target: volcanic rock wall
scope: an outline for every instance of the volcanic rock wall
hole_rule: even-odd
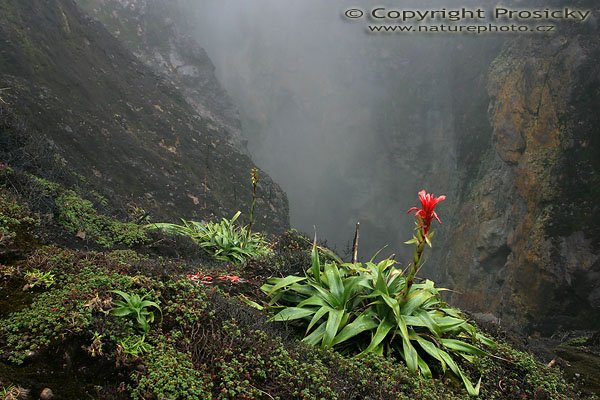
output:
[[[448,238],[445,257],[438,264],[437,275],[459,292],[452,294],[453,301],[468,309],[491,314],[503,324],[547,332],[557,329],[597,326],[600,322],[600,209],[598,205],[600,198],[600,45],[597,28],[587,26],[548,38],[521,37],[510,42],[490,66],[488,90],[490,96],[489,117],[492,130],[492,146],[484,155],[478,172],[467,184],[468,189],[455,213],[455,226]]]

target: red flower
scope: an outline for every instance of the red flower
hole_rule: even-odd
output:
[[[446,196],[444,195],[437,197],[430,193],[428,193],[424,190],[422,190],[418,193],[422,208],[414,207],[410,208],[407,212],[408,213],[416,211],[416,216],[420,218],[421,225],[423,229],[424,236],[427,236],[430,228],[431,223],[434,218],[441,224],[441,221],[434,210],[435,206],[441,201],[445,200]]]
[[[194,273],[196,274],[187,274],[187,278],[191,280],[191,281],[195,283],[208,284],[212,283],[213,278],[212,277],[208,275],[204,275],[199,273]]]
[[[241,280],[242,279],[238,276],[233,276],[228,275],[224,276],[221,276],[217,278],[220,280],[226,280],[231,282],[232,283],[239,283]]]

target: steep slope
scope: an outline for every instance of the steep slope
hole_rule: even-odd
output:
[[[245,140],[241,135],[241,129],[238,112],[227,94],[220,85],[214,74],[215,67],[204,50],[186,32],[190,31],[185,16],[177,1],[137,0],[76,0],[76,3],[90,15],[104,24],[111,33],[141,61],[156,71],[166,76],[171,83],[179,88],[188,102],[201,116],[211,119],[215,129],[241,150],[245,150]]]
[[[153,71],[137,59],[98,23],[85,16],[71,0],[32,1],[24,2],[9,0],[1,3],[0,40],[0,80],[3,114],[10,113],[12,122],[3,124],[1,153],[3,162],[15,165],[24,160],[37,159],[36,169],[47,171],[57,164],[78,174],[80,182],[88,182],[108,198],[146,210],[156,218],[229,216],[238,209],[247,209],[251,195],[250,169],[254,166],[250,158],[231,145],[231,138],[210,115],[199,115],[187,102],[183,94],[166,78]],[[278,231],[288,226],[287,201],[285,193],[263,173],[258,192],[258,227],[272,231]],[[16,125],[25,126],[35,142],[44,141],[45,145],[28,147],[37,149],[33,157],[20,157],[26,140],[15,129]],[[214,95],[218,97],[222,92],[217,88]]]

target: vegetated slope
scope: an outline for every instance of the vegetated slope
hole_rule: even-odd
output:
[[[259,288],[268,276],[300,272],[309,267],[311,240],[292,231],[270,238],[273,252],[266,257],[251,260],[239,266],[211,261],[183,242],[167,236],[155,237],[152,244],[101,252],[73,250],[79,240],[72,236],[61,246],[46,240],[47,229],[69,228],[58,217],[42,225],[37,200],[43,198],[61,211],[66,206],[59,200],[66,193],[78,197],[73,191],[19,170],[6,167],[0,169],[0,212],[5,216],[0,223],[0,393],[7,396],[28,390],[31,398],[36,398],[44,388],[50,388],[56,398],[139,399],[340,399],[467,399],[461,383],[440,369],[433,369],[436,379],[427,379],[409,372],[400,360],[371,355],[359,358],[348,357],[330,350],[309,346],[299,341],[304,333],[292,324],[276,324],[268,321],[268,313],[249,307],[240,295],[266,305]],[[580,398],[564,380],[559,368],[548,368],[506,344],[500,344],[493,352],[498,358],[479,356],[473,364],[462,362],[470,375],[482,376],[481,399],[549,398],[563,400]],[[135,313],[124,313],[123,309],[153,312],[155,318],[141,323]],[[118,304],[131,295],[143,296],[153,304]],[[174,258],[155,245],[161,241],[169,244],[169,250],[177,249],[182,258]],[[90,209],[70,213],[73,220],[89,220]]]
[[[11,113],[11,124],[3,123],[0,150],[3,162],[14,165],[22,161],[34,166],[40,171],[58,167],[67,169],[108,197],[133,207],[141,208],[158,218],[208,218],[212,216],[230,216],[238,209],[247,210],[251,195],[250,169],[254,166],[249,157],[231,145],[231,139],[210,116],[201,116],[187,103],[183,94],[163,76],[153,71],[137,59],[98,23],[83,14],[71,0],[25,1],[8,0],[1,3],[0,40],[0,82],[3,113]],[[268,176],[262,173],[258,194],[258,207],[266,211],[256,223],[260,229],[279,231],[288,226],[288,209],[286,196]],[[16,125],[26,128],[36,145],[12,128]],[[37,154],[28,154],[33,148]],[[26,142],[31,146],[23,150]]]

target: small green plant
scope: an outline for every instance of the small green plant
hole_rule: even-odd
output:
[[[29,390],[23,388],[19,386],[11,385],[4,387],[0,385],[0,400],[16,400],[25,399],[29,398]]]
[[[93,357],[99,356],[103,355],[103,335],[98,333],[99,332],[94,332],[91,344],[87,348],[88,353]]]
[[[335,348],[345,353],[364,355],[369,353],[399,355],[405,362],[410,371],[419,372],[426,378],[432,378],[431,361],[438,364],[443,372],[449,370],[462,380],[469,395],[478,396],[481,378],[475,387],[459,366],[457,358],[472,362],[475,356],[483,356],[487,353],[481,349],[480,345],[494,346],[493,342],[480,333],[461,314],[458,310],[450,307],[441,300],[438,289],[430,279],[417,284],[415,276],[421,264],[425,244],[430,242],[431,234],[429,229],[432,218],[437,218],[433,210],[434,200],[441,201],[432,197],[422,201],[424,209],[417,213],[417,233],[411,242],[416,244],[413,262],[407,274],[394,266],[395,261],[388,259],[378,262],[338,264],[335,260],[321,265],[315,238],[312,253],[312,267],[302,276],[290,276],[270,279],[261,289],[271,297],[271,305],[280,310],[271,320],[278,321],[298,320],[307,328],[303,342],[327,348]]]
[[[253,167],[251,171],[252,193],[252,200],[249,212],[249,223],[245,226],[239,225],[235,223],[241,214],[240,210],[230,219],[224,218],[219,222],[210,222],[204,223],[182,220],[182,225],[167,223],[159,223],[147,225],[147,229],[160,229],[167,233],[186,236],[194,241],[207,253],[214,258],[221,261],[241,263],[249,259],[267,255],[272,253],[268,243],[260,233],[252,232],[257,195],[257,190],[259,179],[258,169]]]
[[[96,314],[89,304],[91,294],[108,290],[115,287],[126,288],[131,286],[131,278],[122,275],[110,273],[82,262],[79,271],[62,276],[60,285],[55,285],[49,290],[36,295],[34,301],[26,307],[22,308],[3,319],[0,325],[0,358],[19,365],[23,363],[30,355],[38,353],[52,344],[73,336],[82,335],[91,329]]]
[[[124,354],[132,356],[137,357],[145,353],[152,351],[153,347],[145,341],[145,336],[140,336],[134,335],[127,337],[118,343]]]
[[[55,275],[49,271],[45,272],[35,269],[34,270],[26,272],[24,276],[25,279],[29,288],[34,288],[37,286],[42,287],[46,289],[51,287],[55,282]]]
[[[162,313],[158,300],[154,301],[146,300],[147,294],[140,296],[136,294],[129,294],[119,290],[113,290],[112,292],[119,295],[123,300],[114,301],[116,307],[111,311],[114,316],[122,317],[131,316],[145,335],[149,332],[149,324],[154,321],[154,312],[149,310],[153,308]]]
[[[159,223],[148,225],[149,229],[160,229],[167,233],[180,235],[188,237],[194,241],[208,254],[218,260],[241,263],[248,259],[266,255],[270,253],[270,249],[267,242],[261,234],[256,232],[249,233],[247,227],[240,226],[235,223],[241,213],[239,211],[230,219],[223,218],[220,222],[210,222],[204,223],[193,221],[182,220],[182,225],[167,223]]]

